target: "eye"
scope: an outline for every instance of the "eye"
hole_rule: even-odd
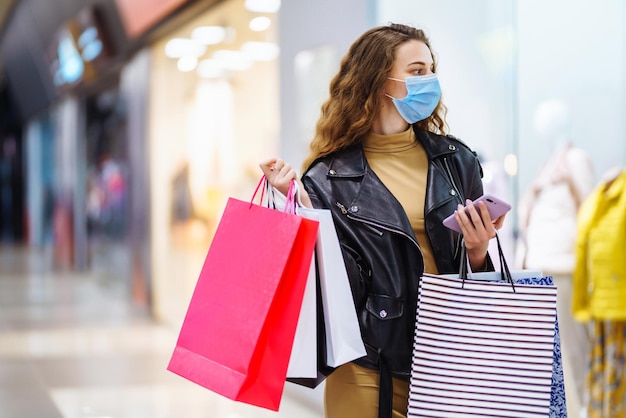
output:
[[[434,73],[432,66],[430,69],[422,66],[413,70],[412,73],[415,75],[426,75]]]

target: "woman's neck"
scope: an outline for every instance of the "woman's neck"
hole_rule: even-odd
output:
[[[382,135],[390,135],[406,131],[409,125],[399,114],[392,103],[391,105],[383,106],[379,112],[378,116],[374,120],[371,127],[371,132]]]

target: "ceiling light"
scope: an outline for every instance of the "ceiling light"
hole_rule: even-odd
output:
[[[251,12],[266,13],[276,13],[280,8],[281,4],[281,0],[245,0],[245,8]]]
[[[276,44],[268,42],[247,42],[242,45],[241,50],[252,59],[256,61],[269,61],[274,60],[278,56],[279,52],[279,48]]]
[[[191,38],[205,45],[211,45],[218,44],[224,41],[226,37],[226,28],[219,26],[202,26],[194,29],[191,34]]]
[[[198,59],[194,56],[184,56],[179,59],[177,63],[177,68],[182,72],[188,72],[193,71],[196,67],[198,63]]]
[[[249,28],[254,31],[258,32],[266,30],[270,27],[271,23],[271,21],[268,17],[264,16],[259,16],[250,20],[249,24]]]
[[[168,41],[165,46],[165,53],[167,57],[174,58],[179,58],[183,57],[190,56],[198,57],[204,54],[206,50],[206,46],[202,44],[196,40],[185,38],[173,38]]]

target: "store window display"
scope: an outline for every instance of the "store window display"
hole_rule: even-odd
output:
[[[563,101],[549,100],[540,104],[534,114],[534,126],[537,134],[545,139],[545,144],[551,147],[553,151],[536,175],[530,186],[523,195],[519,207],[520,242],[518,244],[517,264],[521,268],[540,270],[547,274],[571,274],[574,266],[574,247],[577,212],[582,202],[589,194],[594,186],[594,171],[593,164],[587,152],[575,144],[575,140],[571,134],[571,119],[568,106]]]
[[[216,4],[163,34],[150,48],[150,67],[148,124],[150,200],[151,267],[153,309],[156,317],[166,323],[179,323],[185,312],[199,272],[228,196],[249,199],[249,191],[258,181],[258,156],[278,147],[278,136],[280,131],[278,19],[277,10],[251,10],[245,0],[227,0]]]

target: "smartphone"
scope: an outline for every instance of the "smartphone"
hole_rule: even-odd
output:
[[[478,202],[483,201],[486,203],[491,220],[494,220],[506,213],[511,209],[511,205],[504,201],[494,196],[489,194],[485,194],[472,202],[476,205]],[[453,213],[449,216],[443,220],[443,224],[447,227],[457,232],[461,233],[461,229],[456,220]]]

